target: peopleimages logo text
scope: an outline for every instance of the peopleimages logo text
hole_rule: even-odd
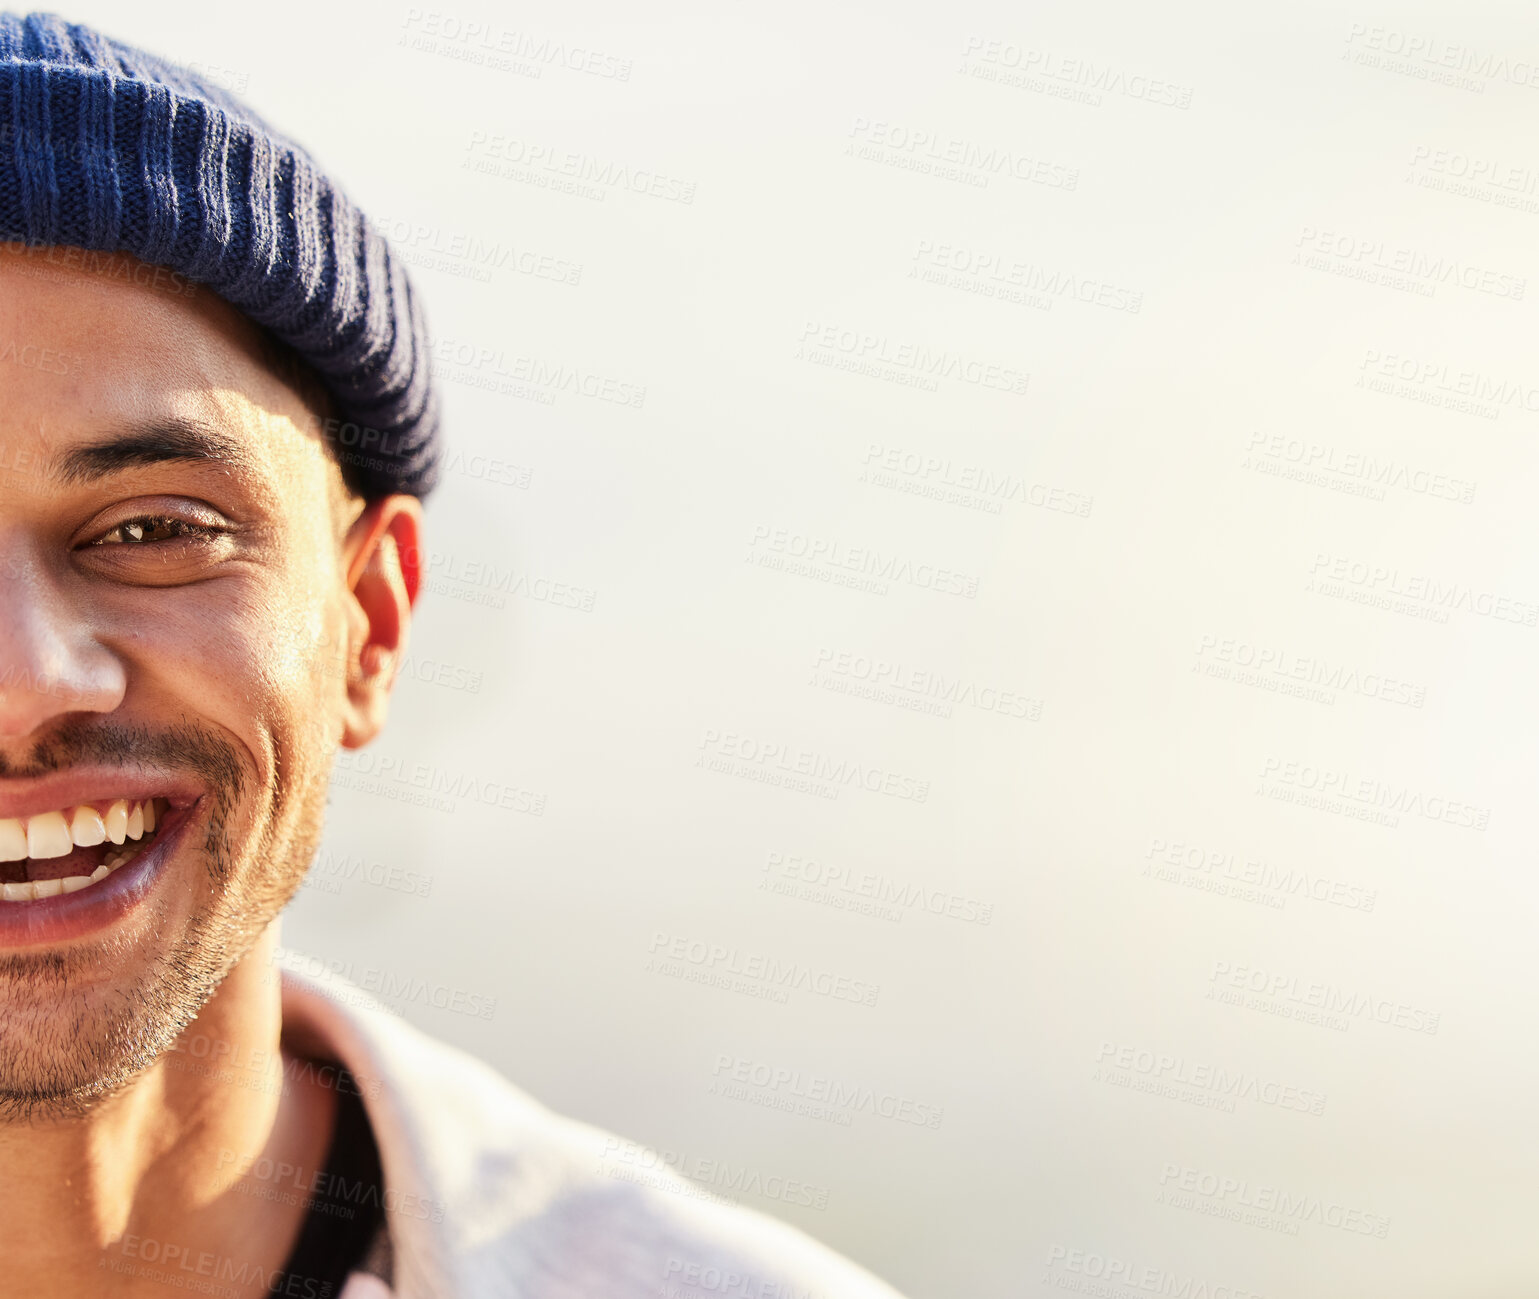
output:
[[[1312,578],[1421,602],[1445,611],[1465,612],[1531,627],[1539,623],[1539,603],[1518,600],[1487,590],[1480,590],[1458,582],[1445,582],[1427,575],[1402,573],[1402,569],[1319,551],[1309,570]]]
[[[1244,1179],[1220,1175],[1168,1162],[1163,1166],[1159,1181],[1161,1187],[1271,1214],[1297,1222],[1309,1222],[1382,1238],[1387,1236],[1391,1220],[1388,1216],[1372,1213],[1311,1194],[1294,1194],[1281,1188]]]
[[[1080,169],[994,145],[985,146],[973,141],[944,136],[928,129],[877,121],[857,115],[848,134],[857,140],[905,156],[941,164],[948,164],[982,174],[1008,176],[1015,179],[1067,190],[1077,189]]]
[[[867,791],[918,802],[926,802],[931,783],[881,766],[833,756],[776,741],[765,741],[746,735],[707,727],[698,747],[707,754],[754,766],[778,769],[838,787],[853,786]]]
[[[725,1053],[718,1053],[713,1068],[713,1076],[756,1088],[784,1094],[796,1098],[829,1105],[842,1110],[853,1110],[932,1129],[941,1127],[944,1108],[859,1084],[846,1083],[828,1076],[803,1072]]]
[[[1434,1036],[1439,1032],[1441,1013],[1339,985],[1306,979],[1294,974],[1223,960],[1215,960],[1209,979],[1211,1000],[1222,1000],[1212,994],[1223,989],[1260,995],[1277,1001],[1318,1010],[1330,1015],[1369,1019],[1381,1025]]]
[[[934,351],[922,345],[836,324],[808,320],[804,324],[800,340],[803,346],[868,362],[889,365],[900,370],[910,370],[932,379],[951,379],[1016,395],[1025,395],[1031,376],[1003,364],[975,360],[947,350]]]
[[[737,975],[752,981],[761,981],[782,989],[807,991],[837,1000],[875,1006],[881,986],[825,969],[815,969],[795,961],[786,962],[772,955],[745,951],[737,946],[654,930],[648,949],[649,955],[659,960],[675,962],[709,970],[722,975]]]
[[[1427,819],[1482,831],[1488,827],[1491,809],[1436,795],[1427,795],[1406,785],[1400,785],[1308,763],[1268,756],[1264,761],[1259,777],[1336,799],[1367,804],[1392,813],[1420,816]]]

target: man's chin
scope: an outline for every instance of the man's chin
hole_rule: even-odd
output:
[[[0,1071],[0,1126],[13,1125],[37,1126],[83,1119],[127,1089],[154,1060],[150,1058],[141,1060],[118,1060],[111,1072],[89,1077],[71,1076],[63,1071],[51,1077],[24,1079],[7,1077],[8,1071]]]
[[[224,965],[193,937],[159,960],[133,958],[131,943],[102,943],[56,951],[0,955],[0,1123],[43,1122],[83,1116],[118,1094],[169,1051],[218,986]]]

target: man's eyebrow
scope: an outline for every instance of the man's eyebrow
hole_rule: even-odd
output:
[[[210,461],[236,468],[252,465],[254,459],[248,443],[196,420],[173,418],[131,429],[119,434],[72,448],[54,457],[53,474],[63,485],[76,486],[87,484],[122,471],[165,463]]]

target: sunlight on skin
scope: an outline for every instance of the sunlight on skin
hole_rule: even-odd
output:
[[[165,1295],[141,1241],[249,1266],[233,1289],[259,1296],[292,1247],[305,1205],[236,1191],[237,1173],[260,1155],[313,1170],[325,1162],[336,1096],[313,1081],[282,1081],[276,918],[315,854],[335,747],[367,745],[382,727],[418,584],[420,504],[398,495],[368,505],[348,494],[311,409],[261,363],[253,327],[212,293],[180,294],[122,278],[47,265],[24,250],[0,249],[0,677],[0,817],[40,811],[55,784],[79,772],[109,783],[118,767],[170,777],[199,796],[139,899],[83,931],[19,941],[4,928],[6,906],[43,908],[48,902],[0,904],[0,1246],[9,1290],[30,1296]],[[162,459],[66,481],[53,474],[63,453],[176,421],[222,433],[236,454],[220,459]],[[189,1044],[216,1043],[218,1064]],[[143,271],[143,264],[119,255],[116,267]]]

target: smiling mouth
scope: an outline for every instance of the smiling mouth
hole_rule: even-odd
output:
[[[91,888],[138,857],[155,841],[158,828],[171,808],[167,798],[131,799],[121,798],[107,802],[83,804],[22,818],[0,818],[0,903],[28,902]]]

